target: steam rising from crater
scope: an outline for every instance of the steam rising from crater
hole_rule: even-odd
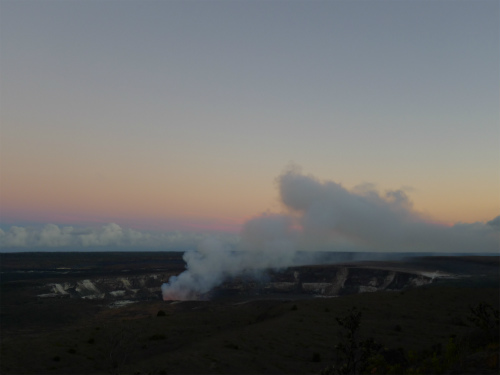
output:
[[[168,283],[162,285],[163,300],[197,299],[229,277],[249,273],[256,273],[267,268],[284,268],[289,266],[317,262],[317,254],[313,250],[342,251],[408,252],[498,252],[500,248],[500,216],[487,223],[459,224],[449,227],[428,222],[412,208],[412,204],[405,192],[401,190],[389,191],[381,194],[370,185],[364,185],[348,190],[338,183],[331,181],[321,182],[312,176],[302,174],[296,169],[291,169],[278,178],[280,197],[285,209],[285,214],[266,213],[249,220],[243,227],[238,249],[232,249],[215,240],[203,241],[196,251],[188,251],[183,255],[188,269],[178,276],[172,277]]]

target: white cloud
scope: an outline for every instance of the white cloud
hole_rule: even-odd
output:
[[[204,239],[215,236],[230,244],[234,245],[237,241],[237,236],[233,234],[220,234],[214,235],[202,233],[176,232],[163,233],[155,232],[144,232],[123,228],[113,222],[98,228],[75,228],[70,226],[60,227],[54,224],[48,224],[41,228],[36,228],[13,226],[7,231],[0,230],[0,245],[2,249],[14,248],[20,250],[36,250],[42,248],[71,248],[72,250],[92,248],[111,248],[116,250],[126,248],[134,248],[183,250],[187,247],[194,247]]]

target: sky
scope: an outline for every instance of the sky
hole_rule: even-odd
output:
[[[148,243],[180,244],[179,235],[192,241],[204,233],[221,234],[233,240],[249,221],[262,214],[294,211],[285,203],[280,183],[290,170],[301,166],[301,174],[319,183],[337,183],[353,194],[361,188],[389,201],[388,192],[403,193],[409,209],[419,220],[445,227],[492,222],[500,213],[500,3],[496,1],[194,1],[0,0],[0,234],[4,246],[47,246],[74,245],[73,237],[79,236],[78,244],[117,244],[139,238]]]

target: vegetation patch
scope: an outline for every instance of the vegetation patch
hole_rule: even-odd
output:
[[[164,340],[166,339],[166,335],[164,334],[155,334],[151,336],[147,339],[154,341],[155,340]]]

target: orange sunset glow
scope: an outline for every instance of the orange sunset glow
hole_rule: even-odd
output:
[[[324,183],[337,183],[351,194],[370,195],[389,205],[394,197],[404,198],[406,213],[423,221],[451,227],[458,223],[488,223],[500,214],[499,89],[498,21],[493,12],[467,4],[364,4],[363,13],[354,5],[334,2],[282,7],[279,2],[257,5],[250,2],[210,4],[169,2],[153,4],[137,14],[128,4],[106,3],[2,3],[1,104],[1,151],[0,230],[9,234],[12,227],[34,232],[48,225],[85,230],[113,223],[125,229],[166,233],[177,231],[239,234],[250,219],[266,213],[299,214],[284,202],[279,178],[291,168]],[[450,19],[449,27],[438,22],[440,13]],[[381,23],[376,14],[388,15]],[[481,31],[470,25],[483,24]],[[268,14],[282,14],[276,20]]]

